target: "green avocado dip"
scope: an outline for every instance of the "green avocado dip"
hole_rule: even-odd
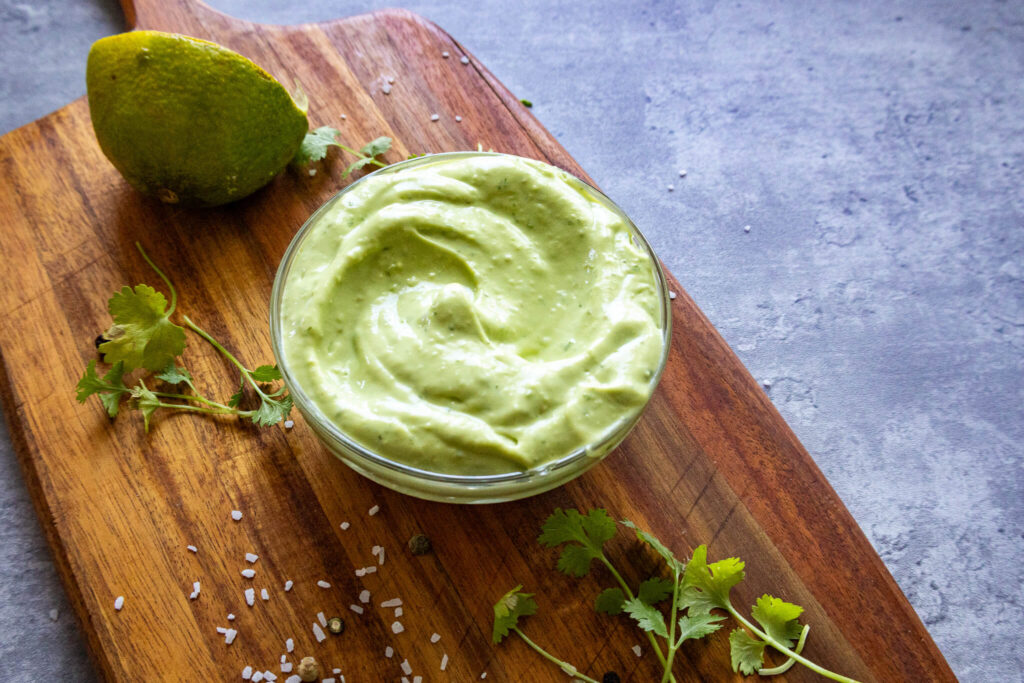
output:
[[[476,475],[516,472],[554,461],[597,441],[643,409],[655,386],[664,348],[663,305],[657,270],[647,249],[635,243],[629,221],[579,181],[549,165],[505,154],[440,155],[362,179],[316,214],[296,248],[280,296],[280,350],[292,380],[325,417],[350,439],[388,460],[443,474]]]

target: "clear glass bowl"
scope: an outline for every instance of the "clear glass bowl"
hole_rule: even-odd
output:
[[[595,441],[561,457],[525,471],[490,475],[472,476],[431,472],[389,459],[352,439],[330,420],[308,396],[289,370],[282,346],[283,334],[281,316],[282,295],[295,254],[317,220],[331,205],[366,178],[362,178],[342,189],[313,213],[293,238],[283,257],[275,278],[271,298],[270,321],[273,352],[296,407],[325,446],[349,467],[381,485],[417,498],[454,503],[492,503],[514,500],[538,494],[561,485],[578,476],[602,460],[623,440],[640,418],[645,406],[641,406],[612,425]],[[646,250],[653,268],[661,307],[662,352],[658,367],[650,381],[649,389],[652,395],[663,372],[668,354],[671,326],[671,314],[667,283],[659,261],[646,239],[623,211],[600,191],[570,175],[571,182],[578,183],[581,190],[622,217],[631,230],[634,243]],[[399,173],[407,169],[440,161],[484,155],[509,156],[486,152],[455,152],[419,157],[387,166],[365,177]]]

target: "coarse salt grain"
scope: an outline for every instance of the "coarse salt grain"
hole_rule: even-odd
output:
[[[287,655],[286,654],[282,654],[280,658],[280,663],[282,664],[286,663],[287,659]]]
[[[331,587],[331,584],[323,580],[318,580],[316,585],[323,589],[327,589]]]
[[[193,590],[189,597],[190,597],[190,600],[194,600],[199,597],[200,591],[200,582],[196,580],[193,584]]]
[[[343,120],[347,119],[347,115],[345,114],[341,114],[340,117]]]
[[[369,566],[364,568],[364,572],[367,574],[371,574],[377,572],[377,566]]]
[[[326,638],[326,636],[319,624],[313,623],[312,630],[314,635],[318,643],[323,642]]]
[[[332,672],[333,674],[337,675],[341,673],[341,669],[337,668],[334,668]],[[343,677],[342,683],[344,683],[344,679]]]
[[[228,629],[225,633],[225,643],[230,646],[234,641],[238,633],[238,631],[234,629]]]
[[[422,676],[414,676],[412,682],[413,683],[422,683]]]
[[[401,664],[401,669],[405,675],[411,675],[412,671],[412,668],[407,659],[404,659]]]
[[[687,172],[685,169],[681,169],[679,172],[679,176],[682,177],[686,177],[687,173]]]
[[[329,678],[325,678],[321,679],[321,683],[335,683],[336,678],[331,677]]]
[[[219,634],[223,635],[227,633],[227,628],[223,627],[217,627],[216,630]]]
[[[442,53],[441,52],[442,58],[447,59],[450,57],[450,53],[448,51],[444,51]]]
[[[301,678],[297,675],[293,675],[288,677],[285,681],[285,683],[301,683]]]
[[[359,597],[359,601],[365,604],[370,602],[371,595],[370,591],[365,589],[360,592]]]
[[[294,424],[294,420],[285,420],[283,424],[284,428],[289,429],[293,428]],[[341,118],[344,118],[344,114],[343,117]]]
[[[231,621],[235,620],[235,616],[233,613],[229,613],[226,618],[227,618],[227,620]]]
[[[286,646],[286,650],[289,654],[290,653],[294,651],[294,642],[292,638],[288,638],[285,642]]]
[[[379,565],[383,565],[385,561],[385,551],[383,547],[381,547],[380,550],[379,555],[379,559],[378,563]]]
[[[264,680],[269,681],[275,681],[277,677],[276,675],[271,672],[271,671],[268,670],[263,672],[264,678]]]
[[[255,597],[255,591],[251,588],[247,588],[244,592],[246,604],[251,607],[254,605]]]
[[[430,637],[430,642],[433,643],[437,643],[441,638],[440,634],[439,634],[435,632]]]
[[[350,610],[358,614],[364,614],[364,610],[361,606],[353,604],[349,606]]]
[[[241,511],[237,510],[233,510],[231,513],[231,518],[236,522],[241,520],[243,515]]]
[[[751,226],[749,225],[745,225],[743,229],[745,230],[743,231],[749,233],[751,229]]]
[[[264,680],[264,676],[263,672],[255,672],[252,676],[251,680],[255,683],[259,683],[259,682]]]
[[[327,621],[324,612],[323,613],[322,611],[317,613],[317,617],[322,627],[326,627],[327,625]]]
[[[123,608],[125,600],[124,596],[118,596],[114,602],[114,607],[116,611],[120,611]]]
[[[669,298],[672,300],[674,300],[677,296],[676,292],[672,291],[670,291],[669,294]]]
[[[465,65],[468,64],[469,64],[469,58],[465,56],[463,56],[460,60],[461,63]]]
[[[282,662],[279,668],[281,672],[285,674],[290,673],[293,668],[293,664],[289,662]]]
[[[666,189],[670,192],[674,191],[675,188],[673,184],[669,184]]]
[[[57,621],[59,616],[59,611],[56,609],[51,609],[48,614],[51,621]]]
[[[291,580],[287,580],[284,585],[284,589],[286,593],[287,592],[290,591],[293,585],[293,581]]]
[[[395,78],[392,76],[390,76],[386,79],[388,83],[392,84],[395,82]]]
[[[381,88],[381,92],[386,95],[390,94],[392,88],[391,84],[387,83],[383,84]]]
[[[240,572],[243,577],[250,579],[255,576],[255,571],[250,568],[246,568]]]
[[[309,169],[308,171],[308,175],[311,176],[311,177],[316,175],[317,171],[317,169]]]
[[[397,618],[402,616],[403,614],[403,608],[401,607],[396,607],[394,611],[394,616]]]
[[[391,629],[394,634],[398,634],[404,631],[404,626],[400,622],[396,621],[392,623]]]
[[[457,115],[455,118],[455,120],[457,123],[462,121],[462,117]]]
[[[253,671],[251,666],[245,666],[241,673],[241,678],[244,680],[250,680],[252,676]]]
[[[391,646],[387,646],[384,653],[385,657],[389,659],[393,657],[394,651],[392,647]]]
[[[267,601],[269,600],[269,594],[268,589],[264,588],[262,589],[261,590],[261,596],[262,600]]]
[[[251,564],[256,562],[259,558],[259,556],[253,553],[245,553],[245,560]]]
[[[439,120],[439,114],[435,114],[437,113],[431,115],[430,120],[433,122],[435,122]]]
[[[440,671],[445,671],[449,660],[448,654],[444,654],[441,660],[440,667]]]
[[[197,549],[196,546],[192,545],[188,545],[186,549],[193,553],[197,553]]]
[[[487,673],[486,672],[482,672],[480,676],[480,679],[486,679],[487,675]]]
[[[340,528],[343,530],[347,530],[350,526],[350,522],[345,521],[340,524]]]
[[[642,655],[642,648],[638,645],[633,645],[632,649],[636,656],[639,657]]]
[[[385,601],[380,604],[380,608],[391,608],[401,606],[403,603],[400,598],[394,598]]]

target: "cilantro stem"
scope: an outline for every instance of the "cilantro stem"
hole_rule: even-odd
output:
[[[748,629],[773,648],[826,678],[844,683],[859,683],[859,682],[826,669],[807,659],[798,653],[786,647],[755,626],[738,612],[730,603],[727,608],[731,615]]]
[[[193,395],[176,393],[160,392],[153,391],[153,394],[159,397],[199,402],[203,403],[207,405],[225,410],[236,412],[236,409],[230,407],[206,398],[200,395]]]
[[[176,290],[169,279],[153,262],[138,241],[134,243],[144,259],[148,264],[158,275],[162,279],[169,289],[171,296],[169,307],[165,315],[168,319],[176,307],[177,295]]]
[[[790,669],[795,663],[794,658],[789,658],[782,664],[772,668],[763,668],[758,670],[759,676],[772,676],[784,673]],[[810,629],[810,625],[804,625],[797,644],[794,651],[798,654],[802,653]]]
[[[373,157],[369,157],[341,143],[335,142],[335,144],[342,149],[362,159],[369,159],[368,163],[370,163],[382,168],[388,165]]]
[[[669,634],[667,641],[668,649],[667,660],[664,665],[664,673],[660,683],[666,683],[672,674],[671,669],[675,654],[682,642],[676,642],[676,622],[678,606],[678,595],[680,582],[678,562],[673,568],[673,590],[671,607],[670,611]]]
[[[272,400],[272,396],[279,395],[276,393],[270,396],[260,388],[259,383],[254,380],[252,376],[252,371],[242,365],[240,361],[205,331],[200,328],[187,316],[182,316],[183,320],[194,332],[198,334],[220,352],[233,364],[239,369],[245,379],[259,395],[262,399]]]
[[[603,552],[602,552],[598,558],[608,569],[619,584],[630,601],[635,598],[634,594],[621,575],[611,563]],[[675,683],[676,680],[668,667],[669,663],[653,633],[649,631],[645,631],[647,638],[656,654],[660,662],[668,673],[668,681]]]
[[[224,414],[238,415],[243,417],[251,415],[255,411],[242,411],[232,408],[207,408],[200,406],[194,406],[186,404],[172,403],[167,403],[159,401],[155,404],[159,407],[217,415]]]
[[[549,653],[535,643],[530,639],[516,627],[512,626],[511,630],[521,637],[525,642],[529,646],[546,659],[559,667],[562,671],[567,673],[572,672],[570,675],[588,683],[597,683],[599,682],[579,672],[575,667],[564,661],[560,660]]]

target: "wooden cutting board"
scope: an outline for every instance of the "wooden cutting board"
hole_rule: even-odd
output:
[[[747,561],[747,579],[733,593],[741,605],[768,591],[805,606],[812,630],[805,654],[823,665],[867,682],[956,680],[924,627],[827,481],[745,368],[674,279],[672,352],[661,384],[638,428],[607,461],[561,489],[517,503],[469,507],[424,502],[391,492],[360,477],[329,455],[297,416],[295,429],[260,429],[229,419],[160,417],[146,436],[136,415],[110,422],[96,400],[78,406],[72,389],[94,352],[92,339],[109,324],[105,300],[121,284],[159,283],[132,246],[137,239],[176,280],[180,307],[252,366],[271,360],[267,306],[274,271],[292,235],[315,208],[347,182],[339,179],[347,159],[335,157],[315,177],[289,170],[255,196],[223,209],[193,211],[159,204],[132,191],[100,153],[83,99],[0,139],[2,256],[6,284],[0,291],[3,408],[61,576],[103,676],[110,681],[235,681],[245,665],[277,671],[286,639],[353,681],[399,680],[403,658],[428,681],[542,681],[566,679],[517,640],[490,645],[491,604],[518,582],[537,595],[541,612],[525,623],[525,631],[596,678],[613,669],[629,681],[657,680],[657,666],[650,651],[637,659],[630,646],[646,643],[626,619],[596,616],[589,604],[610,579],[600,571],[576,581],[554,571],[556,553],[537,546],[538,526],[554,508],[602,506],[653,531],[682,554],[707,541],[714,559],[738,554]],[[405,11],[387,11],[320,24],[286,27],[251,25],[187,0],[123,0],[131,26],[180,32],[217,41],[249,56],[287,84],[300,82],[310,98],[311,125],[334,125],[355,145],[383,134],[396,140],[388,162],[416,153],[486,148],[542,159],[587,177],[559,144],[479,62],[441,29]],[[733,681],[725,629],[709,641],[682,648],[679,681]],[[212,392],[226,394],[236,378],[204,344],[191,337],[185,361]],[[310,629],[320,611],[345,617],[347,632],[317,645]],[[623,532],[612,553],[646,570],[654,564]],[[435,554],[413,558],[405,543],[417,531],[433,539]],[[377,605],[394,596],[404,600],[403,633],[392,633],[393,611]],[[355,569],[375,563],[373,545],[386,548],[386,562],[377,573],[357,579]],[[364,587],[372,592],[372,603],[361,617],[347,609]],[[270,600],[246,607],[243,589],[268,587]],[[245,552],[258,553],[255,580],[241,578]],[[215,628],[231,625],[240,635],[229,647]],[[798,666],[780,680],[817,679]],[[201,581],[201,597],[189,601],[193,581]],[[117,595],[127,597],[123,611],[113,610]],[[389,95],[382,88],[388,76],[396,78]]]

